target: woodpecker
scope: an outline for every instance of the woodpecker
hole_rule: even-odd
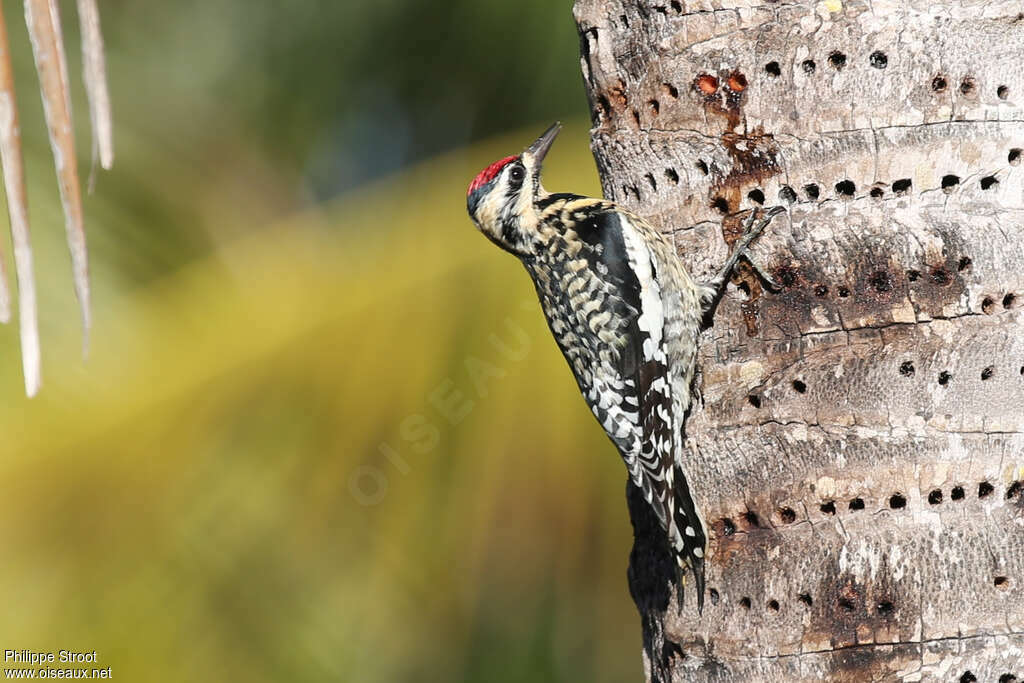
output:
[[[520,155],[506,157],[484,168],[468,186],[467,209],[477,228],[494,244],[519,258],[532,279],[551,332],[571,368],[584,399],[623,458],[632,482],[640,489],[667,534],[668,543],[676,559],[680,592],[687,567],[693,574],[699,610],[703,607],[706,528],[690,492],[686,477],[683,437],[684,419],[692,403],[697,342],[737,262],[781,207],[751,216],[726,263],[710,282],[697,282],[686,272],[667,239],[645,220],[612,201],[544,190],[540,181],[542,163],[561,127],[557,122]]]

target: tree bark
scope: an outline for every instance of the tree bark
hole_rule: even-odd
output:
[[[593,111],[592,146],[606,193],[670,233],[690,272],[706,277],[724,260],[745,213],[762,205],[787,205],[756,245],[752,258],[783,286],[768,292],[749,267],[740,271],[701,342],[697,388],[702,397],[686,423],[690,484],[709,528],[706,607],[700,615],[691,590],[678,608],[657,526],[636,496],[628,496],[636,537],[628,578],[644,627],[644,664],[649,681],[817,680],[1024,681],[1024,273],[1024,117],[1024,5],[998,0],[743,1],[576,0],[583,71]]]

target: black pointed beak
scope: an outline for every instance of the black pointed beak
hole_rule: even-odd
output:
[[[536,168],[540,167],[545,157],[554,141],[561,129],[561,122],[555,122],[525,151],[534,158]]]

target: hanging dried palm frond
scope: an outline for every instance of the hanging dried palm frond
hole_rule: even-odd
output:
[[[57,0],[24,0],[25,17],[31,41],[57,175],[76,292],[80,305],[83,328],[83,350],[87,349],[90,324],[88,265],[81,196],[76,157],[67,66]],[[12,70],[5,20],[0,12],[0,156],[9,211],[18,284],[21,343],[26,392],[30,397],[38,391],[41,380],[35,289],[29,232],[25,179]],[[93,157],[104,168],[110,168],[113,160],[112,127],[98,10],[94,0],[77,0],[81,29],[85,87],[89,103],[93,140]],[[0,258],[0,321],[6,322],[10,316],[10,300],[5,273]]]

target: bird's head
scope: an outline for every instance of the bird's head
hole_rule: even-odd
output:
[[[537,234],[540,213],[536,204],[537,200],[547,194],[541,186],[540,179],[542,162],[561,128],[560,123],[555,123],[520,155],[506,157],[488,166],[479,173],[469,186],[467,194],[467,206],[469,214],[480,231],[493,242],[503,249],[522,257],[531,257],[538,241]]]

